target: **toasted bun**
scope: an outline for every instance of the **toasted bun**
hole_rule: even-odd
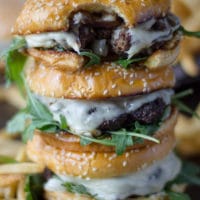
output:
[[[46,50],[34,49],[32,48],[27,50],[28,54],[33,57],[38,61],[48,66],[51,65],[58,69],[62,69],[74,72],[84,67],[84,66],[87,61],[84,57],[72,52],[61,52],[50,50]],[[155,51],[144,63],[144,66],[150,69],[155,69],[160,68],[164,66],[168,66],[173,64],[177,58],[180,50],[180,43],[173,48],[174,49],[166,50],[163,49]]]
[[[146,93],[165,88],[169,88],[173,87],[175,82],[173,70],[169,67],[165,67],[155,70],[150,70],[139,67],[139,68],[124,69],[120,66],[114,63],[105,63],[82,69],[76,72],[69,72],[68,70],[61,68],[57,68],[53,66],[46,66],[42,64],[38,64],[33,62],[30,62],[26,72],[26,76],[28,84],[31,90],[37,94],[50,97],[58,98],[81,99],[96,99],[120,96],[124,96],[140,94]]]
[[[152,17],[163,16],[168,12],[170,5],[170,0],[136,0],[132,1],[128,0],[123,1],[121,0],[95,0],[97,1],[89,0],[36,0],[27,0],[23,9],[14,27],[14,34],[27,34],[43,32],[55,31],[62,30],[64,31],[68,29],[69,23],[68,19],[71,13],[78,10],[85,10],[95,12],[106,11],[110,12],[112,11],[118,14],[124,21],[127,26],[132,26],[136,24],[144,21]]]
[[[176,121],[178,111],[174,110],[169,118],[165,122],[161,127],[156,134],[160,139],[160,144],[152,143],[141,148],[136,149],[128,150],[122,156],[117,156],[114,151],[106,152],[85,151],[84,147],[79,145],[79,150],[74,149],[74,151],[67,151],[65,145],[67,146],[69,142],[63,143],[60,146],[56,145],[58,139],[54,136],[54,143],[49,144],[45,139],[45,133],[39,133],[36,131],[35,135],[32,141],[29,141],[27,147],[27,153],[30,159],[38,163],[43,164],[55,173],[57,174],[64,175],[66,174],[74,176],[79,176],[85,178],[89,177],[92,178],[105,178],[117,176],[121,176],[127,174],[132,173],[140,169],[145,165],[146,166],[150,165],[153,161],[159,160],[163,158],[171,151],[175,144],[174,132],[174,128]],[[99,147],[102,145],[98,145]]]

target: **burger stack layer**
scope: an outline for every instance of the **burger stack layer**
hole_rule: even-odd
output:
[[[179,19],[170,12],[170,0],[94,0],[27,0],[21,13],[18,18],[13,30],[14,35],[26,42],[22,52],[31,57],[24,71],[29,100],[29,107],[35,105],[37,111],[29,109],[34,115],[31,122],[35,125],[29,127],[28,134],[35,128],[33,137],[28,142],[27,146],[29,158],[33,161],[44,165],[54,175],[50,175],[44,186],[46,199],[75,199],[122,200],[132,197],[149,196],[154,194],[167,195],[162,192],[166,184],[177,176],[182,165],[172,151],[175,145],[174,130],[178,111],[170,104],[174,94],[173,89],[175,82],[174,73],[170,66],[175,60],[179,51],[179,43],[181,39]]]

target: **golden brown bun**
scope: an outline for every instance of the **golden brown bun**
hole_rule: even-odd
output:
[[[85,58],[84,57],[79,55],[76,53],[68,51],[69,52],[61,52],[50,50],[43,50],[31,48],[32,49],[27,49],[27,53],[35,59],[35,60],[40,62],[48,66],[52,66],[57,69],[61,69],[66,70],[73,72],[77,71],[78,70],[83,67],[86,62]]]
[[[146,93],[165,88],[170,88],[174,86],[175,80],[173,70],[169,67],[165,67],[155,70],[150,70],[139,67],[126,70],[114,63],[104,63],[87,68],[82,69],[76,72],[70,72],[65,69],[56,68],[52,66],[46,66],[42,64],[31,62],[27,68],[26,75],[27,81],[29,86],[31,90],[37,94],[50,97],[58,98],[81,99],[96,99],[120,96],[124,96],[140,94]]]
[[[27,147],[27,153],[30,159],[38,163],[43,164],[55,173],[62,175],[68,174],[68,175],[94,178],[105,178],[124,175],[127,174],[132,173],[138,170],[142,169],[142,167],[150,165],[153,161],[159,160],[163,158],[171,151],[175,144],[174,132],[174,128],[176,121],[177,115],[177,111],[174,109],[171,115],[160,128],[156,134],[160,137],[160,144],[152,143],[144,147],[133,150],[127,150],[122,156],[117,156],[114,151],[112,152],[97,152],[93,151],[89,152],[83,150],[85,149],[81,146],[78,147],[83,151],[67,151],[61,146],[53,145],[53,143],[49,144],[45,141],[43,137],[45,133],[41,134],[37,132],[35,134],[33,140],[28,142]],[[56,135],[54,138],[54,145],[57,141]],[[62,145],[69,145],[67,143]]]
[[[84,67],[84,66],[87,61],[84,57],[72,52],[61,52],[49,50],[44,50],[34,49],[32,48],[27,50],[28,54],[34,58],[36,60],[42,63],[47,66],[52,65],[56,68],[58,68],[74,72]],[[166,50],[163,49],[155,51],[150,57],[149,55],[148,59],[144,62],[144,66],[150,69],[155,69],[160,68],[164,66],[168,66],[173,64],[178,56],[180,49],[180,43],[173,48],[174,49]]]
[[[14,34],[22,34],[24,35],[34,33],[54,31],[64,30],[64,31],[68,29],[69,23],[68,19],[71,13],[78,10],[86,10],[94,12],[98,12],[104,10],[108,11],[108,12],[112,11],[116,12],[119,16],[123,18],[127,26],[132,26],[149,18],[164,15],[168,12],[170,5],[170,0],[133,0],[114,0],[116,1],[108,0],[95,0],[97,1],[89,0],[33,0],[27,0],[23,9],[14,27]]]

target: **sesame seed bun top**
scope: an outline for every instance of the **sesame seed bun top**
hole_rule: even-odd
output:
[[[113,0],[51,0],[27,0],[23,9],[21,13],[17,19],[13,32],[14,34],[23,35],[34,33],[46,32],[53,31],[66,31],[69,26],[69,17],[71,13],[81,9],[94,12],[99,12],[103,11],[114,12],[118,14],[124,21],[127,26],[133,26],[148,19],[153,17],[164,16],[168,12],[170,5],[170,0]]]

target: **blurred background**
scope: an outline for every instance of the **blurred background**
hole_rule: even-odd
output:
[[[181,54],[174,67],[177,79],[176,88],[177,92],[192,88],[194,90],[194,94],[183,99],[185,103],[200,114],[200,40],[192,38],[183,38]],[[18,110],[24,106],[24,102],[18,93],[17,89],[13,86],[9,89],[5,88],[4,64],[0,62],[0,155],[5,155],[15,157],[20,149],[23,145],[20,141],[19,137],[7,136],[5,129],[6,123]],[[200,121],[194,117],[186,114],[187,113],[180,113],[176,128],[177,144],[177,151],[184,159],[191,160],[200,165]],[[11,28],[14,23],[19,12],[25,0],[0,0],[0,52],[7,48],[11,40]],[[173,12],[180,17],[183,26],[187,29],[193,31],[200,30],[200,0],[173,0]],[[200,188],[191,186],[187,190],[193,200],[200,200]]]

